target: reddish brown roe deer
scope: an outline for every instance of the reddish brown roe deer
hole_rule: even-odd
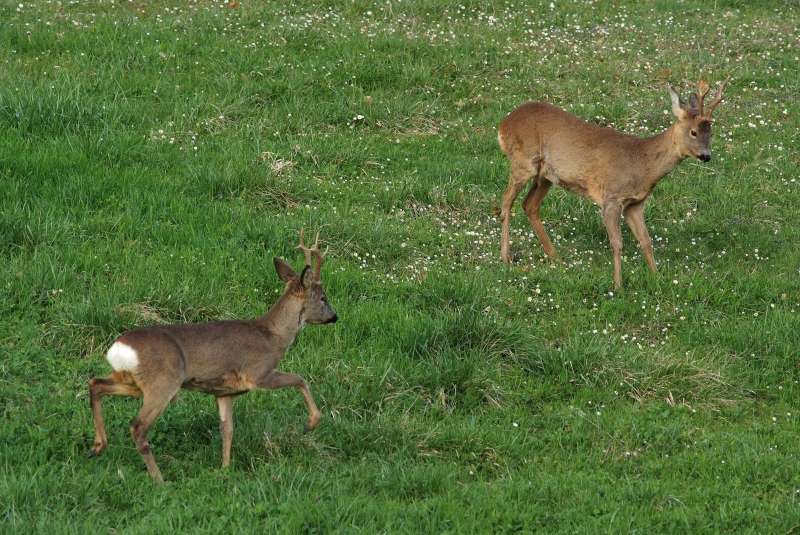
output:
[[[547,255],[552,258],[556,253],[539,216],[540,204],[553,184],[591,200],[601,208],[602,219],[607,231],[613,255],[615,288],[622,285],[621,266],[622,241],[619,216],[623,215],[639,243],[651,272],[656,270],[651,241],[644,220],[643,211],[644,203],[658,182],[685,158],[694,157],[707,163],[711,158],[710,150],[712,113],[721,100],[727,79],[720,86],[713,101],[704,108],[704,99],[710,88],[704,80],[697,83],[697,92],[691,95],[688,105],[681,102],[679,95],[668,85],[676,122],[665,131],[654,137],[642,139],[588,123],[575,116],[549,104],[541,102],[527,102],[511,112],[500,124],[498,134],[499,145],[510,161],[510,174],[508,186],[503,195],[501,210],[502,229],[501,242],[501,258],[506,263],[511,261],[510,251],[509,222],[511,207],[518,194],[529,181],[533,183],[523,203],[523,207]]]

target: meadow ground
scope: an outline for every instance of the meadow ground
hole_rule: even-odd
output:
[[[800,528],[799,358],[800,293],[798,5],[794,2],[553,2],[412,0],[374,3],[66,2],[4,0],[0,10],[0,532],[282,531],[295,533],[660,532],[797,532]],[[112,398],[104,404],[111,446],[100,459],[86,458],[93,437],[86,380],[109,371],[102,353],[123,330],[144,324],[252,317],[264,311],[282,289],[272,267],[273,254],[300,261],[294,247],[299,227],[319,229],[331,250],[323,279],[341,321],[334,327],[307,327],[281,367],[306,376],[325,416],[318,431],[302,434],[305,408],[296,391],[251,393],[236,402],[232,468],[222,472],[216,408],[212,397],[184,392],[156,424],[150,438],[168,484],[152,486],[127,431],[139,402]],[[612,293],[610,251],[595,206],[557,189],[544,201],[543,216],[563,262],[548,264],[518,204],[512,218],[514,265],[500,263],[497,209],[508,171],[494,129],[505,114],[526,99],[544,99],[593,121],[639,135],[651,135],[670,124],[666,80],[687,92],[701,75],[714,84],[729,74],[733,79],[716,115],[713,162],[686,161],[658,185],[645,210],[661,271],[649,274],[632,237],[625,227],[624,290]]]

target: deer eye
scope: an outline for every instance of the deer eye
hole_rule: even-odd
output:
[[[691,130],[690,133],[691,136],[693,137],[697,137],[697,131],[695,130]]]

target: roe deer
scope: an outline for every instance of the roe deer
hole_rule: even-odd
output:
[[[533,183],[522,205],[548,257],[555,257],[555,251],[539,216],[541,202],[553,184],[590,199],[600,207],[613,255],[615,289],[622,285],[621,268],[622,242],[619,217],[624,214],[627,223],[640,245],[650,270],[657,271],[651,241],[643,217],[644,203],[659,180],[684,159],[691,156],[705,162],[710,161],[711,117],[714,108],[720,103],[728,78],[721,83],[713,101],[704,109],[703,101],[710,87],[704,80],[697,83],[697,93],[691,95],[688,105],[681,102],[679,95],[668,85],[673,113],[678,120],[665,131],[651,138],[639,138],[588,123],[573,115],[546,103],[530,102],[523,104],[509,114],[501,123],[498,130],[499,145],[510,161],[509,182],[502,199],[501,216],[502,223],[501,254],[503,262],[510,262],[509,239],[509,221],[512,204],[524,185],[533,178]]]
[[[264,316],[254,320],[156,326],[130,331],[119,337],[105,355],[114,370],[111,376],[89,380],[90,400],[94,420],[95,436],[92,454],[97,456],[107,447],[107,440],[101,408],[101,399],[104,395],[143,396],[142,407],[130,428],[137,449],[143,457],[150,476],[158,482],[164,481],[147,440],[148,431],[158,416],[181,388],[201,391],[215,396],[219,410],[223,468],[229,466],[233,427],[232,414],[234,398],[253,389],[297,388],[304,397],[309,415],[305,429],[310,430],[318,425],[322,416],[303,377],[277,371],[277,365],[304,325],[337,322],[337,315],[328,302],[320,280],[324,254],[318,250],[318,237],[311,248],[304,246],[302,230],[299,247],[305,254],[305,267],[298,276],[285,261],[277,257],[273,259],[277,274],[286,284],[283,294]],[[312,257],[316,258],[316,266],[312,268]]]

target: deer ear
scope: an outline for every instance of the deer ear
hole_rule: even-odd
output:
[[[676,91],[668,84],[667,87],[671,99],[672,107],[672,111],[675,116],[679,119],[684,119],[686,116],[686,112],[682,105],[681,106],[680,97]]]
[[[313,277],[314,273],[310,266],[305,266],[300,276],[300,282],[303,288],[309,288],[312,282]]]
[[[273,260],[276,271],[280,279],[285,282],[288,282],[292,279],[296,278],[297,276],[293,269],[282,259],[274,256]]]

